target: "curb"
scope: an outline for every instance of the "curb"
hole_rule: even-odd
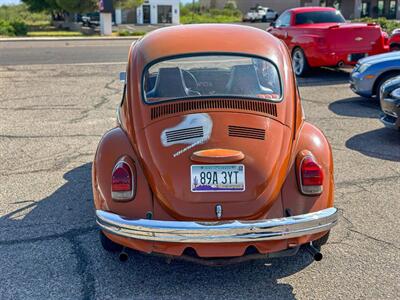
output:
[[[107,41],[114,40],[137,40],[141,38],[143,36],[131,36],[119,37],[121,36],[113,37],[106,37],[101,36],[97,37],[25,37],[17,38],[19,37],[9,38],[0,38],[0,43],[3,42],[17,42],[38,41],[78,41],[107,40]]]

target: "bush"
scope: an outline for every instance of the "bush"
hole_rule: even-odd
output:
[[[146,34],[146,32],[139,31],[135,31],[121,30],[122,31],[118,31],[118,35],[121,36],[142,36]]]
[[[241,11],[234,9],[235,10],[229,9],[211,9],[202,13],[198,13],[181,15],[181,24],[204,23],[231,23],[240,22],[242,18]]]
[[[13,26],[8,21],[0,20],[0,36],[15,36],[15,34]]]
[[[382,29],[388,33],[389,34],[391,34],[394,29],[399,28],[400,28],[400,24],[397,21],[393,20],[389,20],[383,17],[374,19],[375,18],[371,18],[367,17],[367,18],[356,19],[351,22],[373,23],[375,23],[380,25]]]
[[[27,36],[28,35],[30,37],[79,37],[84,36],[84,34],[80,32],[57,30],[59,31],[44,31],[28,32]]]
[[[50,24],[51,17],[48,13],[42,12],[30,12],[27,6],[24,3],[16,5],[0,5],[0,20],[10,21],[8,22],[19,20],[17,21],[22,21],[26,24],[29,25],[46,24]]]
[[[23,22],[19,21],[13,21],[10,23],[13,28],[14,28],[15,35],[18,36],[23,36],[27,34],[28,29],[27,25]]]
[[[18,21],[11,21],[0,20],[0,36],[22,36],[26,35],[28,30],[27,26],[24,22]]]
[[[200,23],[231,23],[240,22],[242,18],[241,12],[236,8],[232,1],[228,1],[224,9],[212,9],[204,10],[201,6],[200,8],[199,2],[195,2],[194,6],[190,3],[185,5],[181,5],[181,24]]]

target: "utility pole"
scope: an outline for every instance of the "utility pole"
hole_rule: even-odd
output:
[[[100,29],[101,35],[112,35],[112,17],[113,5],[112,0],[100,0],[98,3],[100,14]]]

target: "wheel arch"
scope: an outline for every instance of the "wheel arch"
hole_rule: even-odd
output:
[[[291,55],[293,56],[293,54],[295,51],[295,50],[299,49],[303,51],[304,54],[304,49],[300,46],[299,45],[295,45],[295,47],[294,45],[291,51]]]
[[[377,89],[382,80],[390,78],[390,77],[400,75],[400,69],[391,69],[393,70],[389,70],[385,71],[378,76],[374,82],[372,90],[372,94],[375,95],[377,95]]]
[[[294,46],[291,52],[291,56],[293,67],[294,67],[293,59],[294,53],[295,51],[299,49],[302,53],[303,54],[304,62],[303,70],[302,74],[296,74],[296,75],[301,77],[305,76],[308,72],[310,68],[310,66],[308,58],[307,58],[305,50],[301,46],[297,45],[295,46]]]

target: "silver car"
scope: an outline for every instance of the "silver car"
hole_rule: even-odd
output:
[[[396,76],[400,75],[400,51],[397,51],[388,53],[376,55],[360,59],[351,73],[350,82],[350,88],[357,94],[364,97],[371,97],[375,96],[379,97],[379,91],[384,82]]]
[[[381,108],[384,114],[382,116],[380,120],[387,127],[396,129],[400,129],[400,75],[394,78],[385,82],[382,86],[380,90],[380,98]]]

